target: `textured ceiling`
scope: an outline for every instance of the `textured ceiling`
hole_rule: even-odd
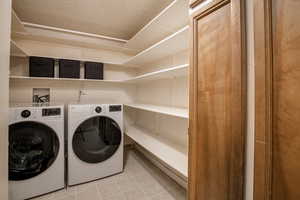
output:
[[[49,26],[102,35],[128,40],[161,11],[174,0],[13,0],[13,8],[22,21],[37,24]]]

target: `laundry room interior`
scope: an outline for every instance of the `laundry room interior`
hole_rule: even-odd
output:
[[[70,110],[73,105],[79,106],[81,116],[85,115],[84,105],[89,109],[101,106],[103,116],[107,105],[122,105],[123,122],[122,126],[124,147],[124,159],[114,154],[107,160],[120,159],[124,164],[124,169],[104,175],[96,169],[95,175],[89,178],[85,177],[71,185],[67,183],[65,190],[60,188],[53,192],[41,189],[41,192],[18,192],[21,186],[10,185],[9,192],[12,200],[32,198],[37,199],[98,199],[129,199],[186,199],[188,164],[188,90],[189,46],[189,2],[185,0],[143,1],[116,1],[110,2],[89,0],[89,2],[73,1],[49,1],[45,2],[27,1],[12,1],[11,48],[9,79],[9,99],[10,107],[19,108],[35,107],[55,109],[55,106],[64,106],[65,132],[64,136],[67,152],[66,182],[72,182],[72,174],[84,174],[83,170],[91,171],[95,168],[82,168],[68,160],[73,147],[67,140],[72,140],[70,133],[73,115]],[[69,65],[69,69],[78,71],[77,76],[62,75],[62,60],[77,61],[75,66]],[[92,63],[100,67],[94,72],[100,76],[88,78],[86,63]],[[102,162],[110,162],[101,160],[98,168],[115,168],[112,166],[100,166]],[[108,151],[103,147],[95,147],[94,151]],[[93,113],[86,116],[86,120],[97,116]],[[50,74],[46,66],[47,58],[50,63]],[[119,19],[118,12],[124,12],[123,19]],[[122,10],[134,6],[135,9]],[[46,93],[47,98],[42,100]],[[56,112],[50,109],[49,113]],[[10,131],[14,129],[10,125]]]

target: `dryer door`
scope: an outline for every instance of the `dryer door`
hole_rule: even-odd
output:
[[[52,165],[56,158],[58,154],[59,150],[59,140],[54,130],[47,126],[43,124],[36,122],[27,121],[13,124],[9,126],[9,180],[25,180],[36,176],[42,173],[46,170]]]
[[[122,138],[122,134],[121,130],[119,126],[115,121],[110,118],[103,116],[96,116],[98,117],[93,117],[86,120],[78,126],[73,136],[72,143],[73,150],[79,159],[85,162],[90,163],[97,163],[102,162],[110,158],[118,149],[121,143]]]

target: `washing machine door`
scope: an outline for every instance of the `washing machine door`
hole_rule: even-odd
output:
[[[52,165],[56,158],[58,154],[59,150],[59,140],[57,135],[53,129],[41,123],[35,122],[31,122],[27,121],[13,124],[9,126],[9,179],[14,181],[23,180],[29,179],[39,175],[48,169]]]
[[[118,124],[112,119],[108,117],[102,116],[96,116],[86,120],[78,126],[73,136],[72,143],[73,150],[79,159],[85,162],[90,163],[97,163],[102,162],[110,158],[118,149],[121,143],[122,137],[122,133],[120,128]]]

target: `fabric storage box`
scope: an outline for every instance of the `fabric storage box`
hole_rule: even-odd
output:
[[[53,58],[39,57],[30,57],[29,60],[29,76],[32,77],[54,77],[54,65],[55,61]]]
[[[59,77],[62,78],[80,78],[80,61],[72,60],[60,59],[59,62]]]
[[[84,72],[85,76],[85,79],[92,79],[103,80],[103,63],[89,62],[85,62],[85,74]]]

